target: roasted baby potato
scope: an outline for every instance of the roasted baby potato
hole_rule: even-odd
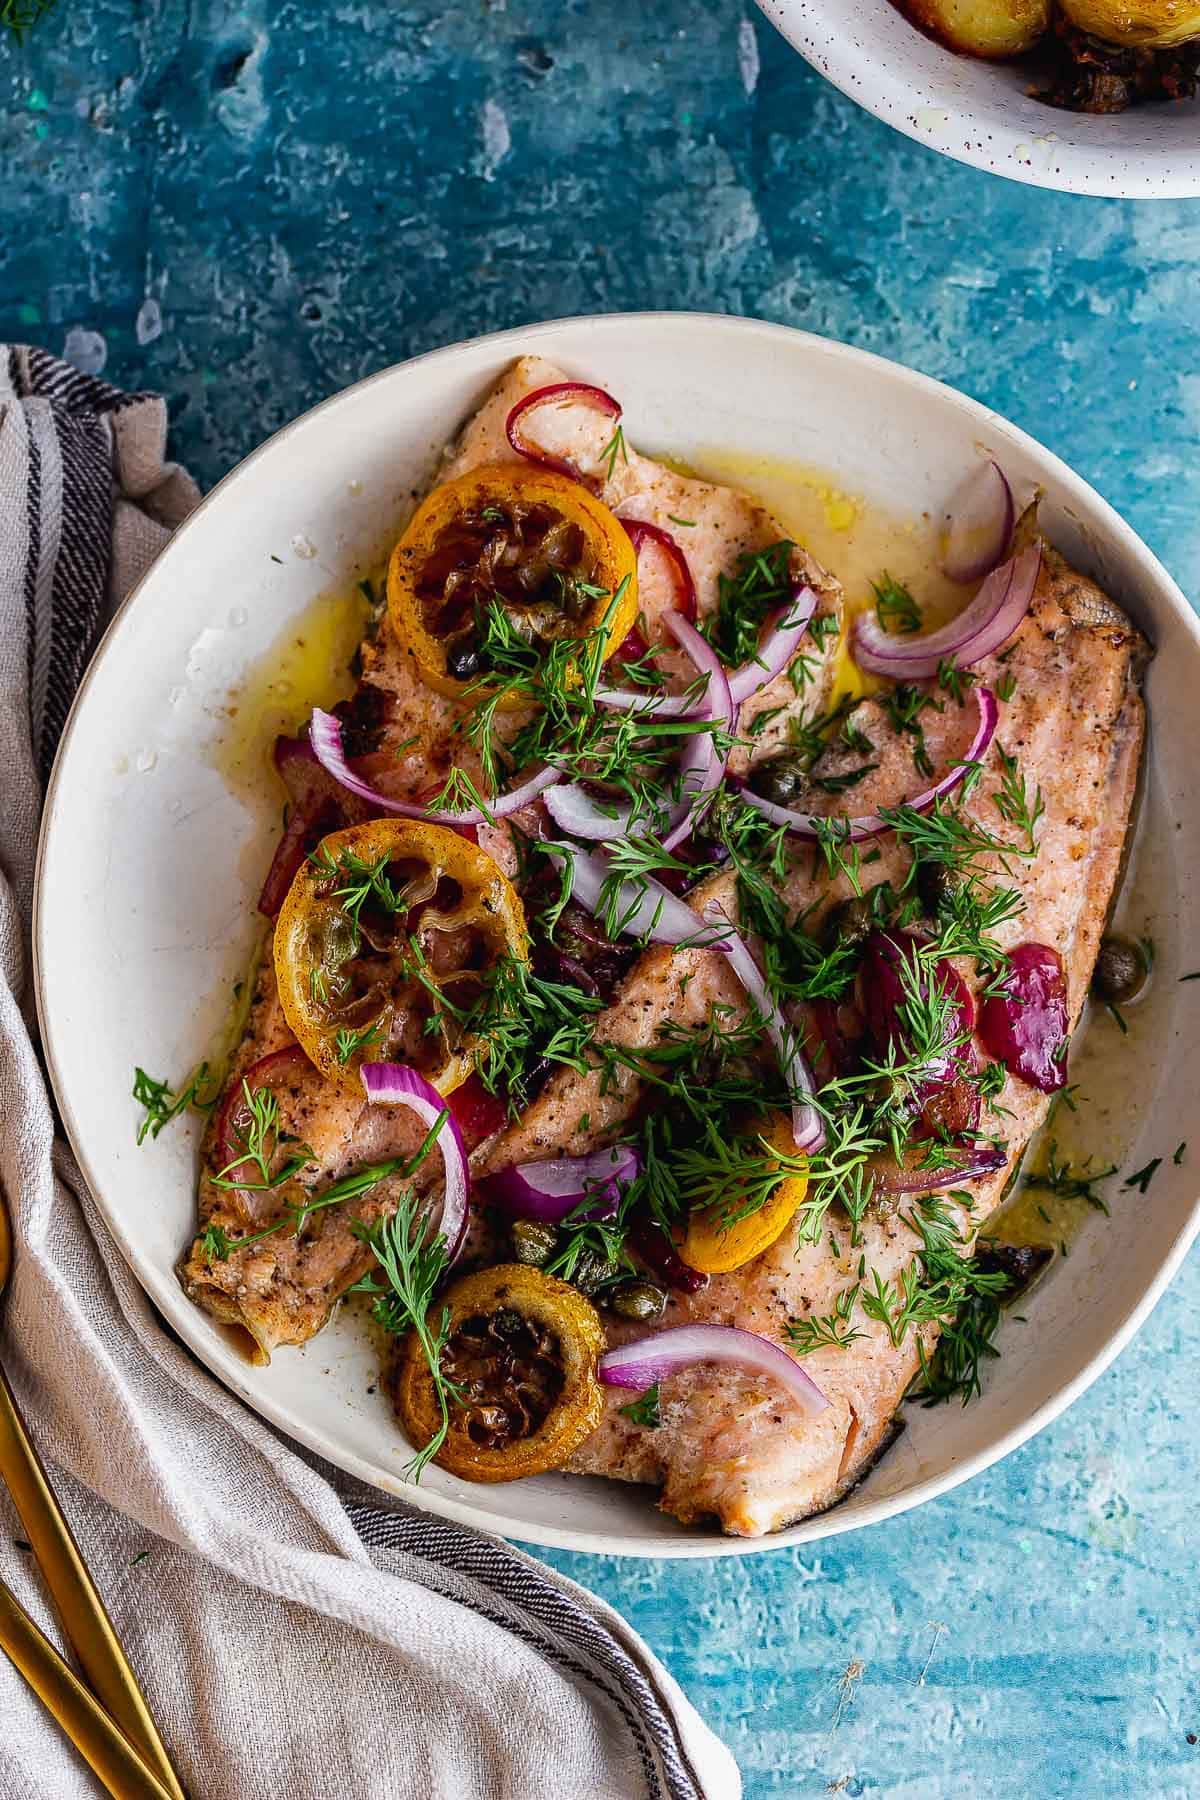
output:
[[[1123,47],[1155,49],[1169,49],[1200,37],[1200,5],[1193,0],[1060,0],[1060,9],[1072,25],[1104,42]]]
[[[914,24],[953,50],[989,59],[1007,58],[1028,50],[1050,26],[1051,0],[898,0],[899,6]],[[1121,10],[1116,5],[1106,8],[1097,4],[1097,10]]]

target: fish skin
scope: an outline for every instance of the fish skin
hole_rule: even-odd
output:
[[[370,1223],[393,1208],[396,1182],[382,1184],[370,1197],[312,1215],[302,1239],[285,1229],[221,1261],[204,1253],[203,1232],[211,1224],[235,1236],[265,1222],[244,1216],[235,1197],[213,1184],[223,1159],[217,1139],[218,1104],[203,1142],[198,1197],[199,1233],[178,1264],[178,1276],[190,1298],[220,1320],[248,1334],[255,1360],[267,1360],[279,1346],[304,1344],[323,1327],[342,1293],[365,1273],[372,1259],[351,1226]],[[361,644],[362,687],[381,689],[382,738],[377,750],[358,765],[382,792],[397,798],[425,798],[457,764],[479,780],[480,761],[456,727],[462,706],[423,685],[410,654],[394,638],[386,615],[377,634]],[[637,516],[684,536],[668,515],[693,519],[687,547],[702,617],[716,606],[718,578],[743,550],[767,548],[786,534],[762,505],[735,490],[682,476],[629,447],[600,494],[613,509],[627,503]],[[302,1185],[314,1194],[367,1161],[414,1153],[425,1135],[408,1109],[372,1107],[329,1085],[307,1079],[280,1094],[281,1124],[317,1152]],[[509,411],[527,392],[566,379],[563,371],[539,358],[524,358],[512,365],[465,428],[434,479],[442,482],[487,462],[518,462],[503,429]],[[278,999],[268,930],[246,1029],[233,1057],[225,1092],[264,1056],[293,1042]],[[562,414],[569,444],[592,455],[611,434],[611,423],[596,437],[596,416],[576,407]],[[511,877],[518,864],[507,823],[479,827],[479,842]],[[661,636],[658,617],[675,599],[667,583],[652,575],[641,598],[651,639]],[[840,591],[813,566],[830,609],[840,605]],[[536,832],[540,812],[534,807],[513,817],[528,832]],[[466,1255],[480,1254],[486,1227],[476,1221]],[[414,1186],[436,1178],[423,1166]],[[772,687],[792,689],[785,673]],[[393,749],[415,739],[400,758]]]

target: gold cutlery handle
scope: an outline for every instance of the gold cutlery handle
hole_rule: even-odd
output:
[[[139,1686],[51,1488],[44,1468],[28,1435],[7,1379],[0,1369],[0,1473],[8,1487],[66,1633],[85,1676],[100,1703],[146,1765],[155,1778],[153,1787],[112,1789],[116,1792],[166,1794],[173,1800],[185,1798]],[[25,1620],[51,1655],[62,1661],[29,1620]],[[80,1686],[64,1663],[62,1668],[76,1686]]]
[[[106,1712],[28,1616],[6,1584],[0,1581],[0,1646],[22,1674],[115,1800],[167,1800],[168,1790],[156,1779]]]

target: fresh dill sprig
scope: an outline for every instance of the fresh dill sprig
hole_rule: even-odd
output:
[[[371,1227],[358,1225],[356,1233],[373,1254],[379,1273],[365,1276],[349,1291],[374,1295],[373,1314],[377,1322],[393,1336],[402,1336],[412,1329],[426,1358],[440,1415],[440,1424],[426,1445],[414,1447],[414,1454],[404,1472],[415,1484],[447,1440],[451,1405],[461,1401],[460,1389],[447,1377],[442,1362],[450,1334],[450,1308],[444,1305],[439,1319],[430,1320],[435,1293],[448,1267],[447,1245],[440,1234],[429,1241],[426,1221],[415,1196],[410,1189],[399,1195],[395,1212]]]
[[[916,771],[923,776],[932,777],[934,766],[928,752],[921,717],[926,710],[942,711],[942,707],[931,692],[911,684],[899,684],[879,698],[894,731],[912,739],[912,756]]]
[[[379,1020],[370,1021],[359,1029],[339,1028],[336,1033],[334,1046],[336,1061],[343,1066],[361,1050],[377,1043],[382,1035],[382,1026]]]
[[[839,1293],[830,1314],[790,1319],[785,1332],[790,1345],[797,1354],[803,1356],[823,1348],[846,1348],[865,1334],[851,1325],[851,1318],[861,1290],[861,1280]]]
[[[1067,1200],[1081,1200],[1107,1215],[1110,1210],[1102,1195],[1096,1192],[1096,1184],[1110,1178],[1117,1173],[1117,1166],[1113,1164],[1093,1170],[1090,1158],[1080,1166],[1058,1159],[1058,1143],[1052,1140],[1047,1147],[1046,1169],[1029,1172],[1024,1178],[1026,1187],[1038,1191],[1045,1191]]]
[[[242,1146],[237,1155],[212,1178],[214,1186],[230,1189],[268,1190],[282,1186],[299,1174],[314,1157],[311,1147],[279,1132],[279,1103],[277,1095],[267,1085],[251,1089],[244,1077],[241,1085],[246,1121],[235,1128],[235,1134]],[[285,1144],[295,1146],[282,1167],[272,1175],[271,1166],[276,1154]],[[233,1178],[232,1172],[248,1164],[252,1164],[258,1176],[257,1181],[247,1178]]]
[[[715,613],[700,626],[726,664],[734,668],[756,657],[761,628],[771,613],[788,604],[792,596],[791,562],[795,546],[790,540],[782,540],[762,550],[746,552],[738,560],[732,575],[721,574],[718,579],[718,598]]]
[[[136,1067],[131,1097],[144,1108],[144,1116],[137,1127],[136,1140],[140,1147],[148,1135],[155,1139],[165,1126],[190,1108],[203,1112],[211,1111],[219,1094],[219,1082],[206,1097],[204,1090],[209,1078],[209,1064],[202,1061],[177,1092],[167,1082],[150,1077],[140,1066]]]
[[[201,1248],[211,1259],[226,1260],[232,1253],[275,1234],[290,1223],[298,1236],[314,1213],[370,1193],[382,1181],[396,1175],[407,1182],[428,1156],[448,1115],[444,1108],[430,1128],[421,1145],[412,1157],[388,1159],[379,1163],[363,1165],[319,1194],[308,1195],[283,1207],[281,1217],[256,1232],[231,1238],[222,1227],[210,1224],[201,1235]],[[226,1181],[216,1184],[223,1186],[243,1185]]]
[[[898,634],[910,634],[920,631],[922,623],[920,608],[908,587],[885,571],[877,583],[871,583],[875,599],[876,616],[882,629]]]
[[[1001,789],[995,797],[995,805],[1004,820],[1018,829],[1026,838],[1027,848],[1019,853],[1031,857],[1036,851],[1035,830],[1045,811],[1041,788],[1036,788],[1031,796],[1026,782],[1020,772],[1017,758],[1004,750],[998,742],[996,748],[1002,771]]]
[[[628,1418],[631,1422],[648,1429],[658,1429],[662,1424],[660,1394],[660,1384],[656,1382],[634,1400],[618,1409],[621,1415]]]
[[[600,452],[600,462],[605,465],[605,478],[609,483],[613,480],[615,468],[618,457],[627,464],[629,459],[622,426],[618,423],[610,440]]]
[[[1144,1167],[1125,1179],[1122,1184],[1124,1188],[1136,1188],[1144,1197],[1150,1184],[1162,1162],[1162,1157],[1154,1157]]]

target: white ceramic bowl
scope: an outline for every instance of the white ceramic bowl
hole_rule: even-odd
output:
[[[686,458],[714,444],[831,469],[845,487],[910,518],[941,502],[980,442],[1022,483],[1042,485],[1048,535],[1123,601],[1159,646],[1148,684],[1153,730],[1146,825],[1162,833],[1154,927],[1161,963],[1129,1099],[1120,1127],[1130,1169],[1194,1134],[1195,1067],[1200,1048],[1200,991],[1175,980],[1179,959],[1200,941],[1200,884],[1195,881],[1196,766],[1200,765],[1200,626],[1156,558],[1082,480],[1016,428],[953,390],[857,350],[772,325],[720,317],[660,314],[564,320],[450,347],[381,373],[329,400],[272,438],[223,481],[178,534],[110,628],[74,707],[49,792],[41,849],[35,936],[40,1014],[52,1077],[75,1152],[126,1258],[171,1326],[225,1383],[285,1431],[359,1477],[456,1519],[533,1542],[602,1552],[653,1555],[735,1554],[820,1538],[881,1519],[941,1493],[1021,1443],[1086,1387],[1128,1339],[1172,1274],[1197,1228],[1195,1175],[1166,1161],[1149,1191],[1090,1228],[1028,1300],[1029,1323],[1005,1329],[1005,1355],[974,1405],[916,1412],[906,1435],[861,1489],[837,1510],[759,1542],[725,1539],[662,1518],[643,1489],[555,1475],[498,1487],[472,1486],[431,1467],[418,1491],[402,1482],[406,1449],[374,1384],[375,1364],[359,1320],[340,1319],[303,1351],[281,1351],[267,1370],[247,1367],[215,1323],[182,1297],[172,1266],[193,1231],[197,1122],[182,1122],[139,1150],[129,1086],[134,1065],[179,1076],[207,1052],[252,939],[254,902],[277,822],[278,797],[264,776],[262,810],[247,810],[209,760],[229,690],[331,579],[349,580],[378,559],[438,451],[517,353],[538,351],[620,395],[635,443]]]
[[[1140,106],[1116,116],[1080,115],[1051,108],[1025,92],[1031,78],[1026,63],[989,63],[954,54],[918,32],[887,0],[757,0],[765,15],[809,62],[853,100],[895,128],[953,158],[1040,187],[1113,197],[1182,198],[1200,196],[1200,96],[1179,104]]]

